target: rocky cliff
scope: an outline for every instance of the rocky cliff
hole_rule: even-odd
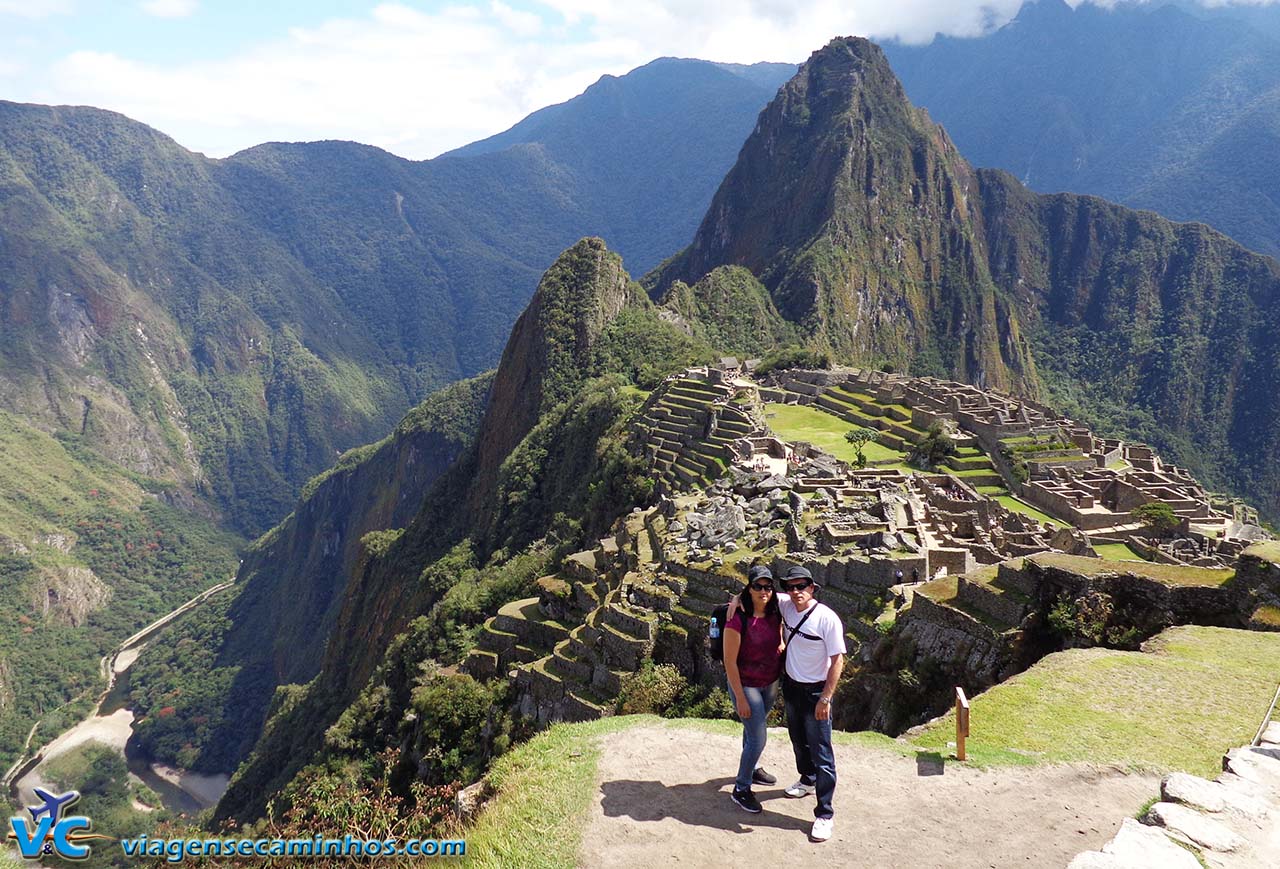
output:
[[[240,669],[224,703],[236,711],[225,719],[237,729],[213,738],[210,749],[224,769],[239,762],[255,741],[272,694],[278,685],[309,682],[319,670],[326,642],[343,605],[349,582],[368,553],[363,538],[371,532],[402,528],[418,513],[425,493],[463,452],[472,447],[493,378],[490,374],[445,387],[409,414],[386,439],[345,455],[334,468],[309,483],[294,512],[246,552],[237,580],[243,587],[228,613],[229,624],[214,666],[236,666]]]

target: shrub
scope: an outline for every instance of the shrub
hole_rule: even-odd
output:
[[[935,422],[929,429],[925,437],[914,445],[911,455],[912,460],[928,468],[933,468],[947,457],[955,452],[955,446],[953,440],[940,423]]]
[[[621,714],[632,714],[647,713],[660,715],[672,707],[680,693],[688,686],[686,680],[674,666],[667,664],[654,665],[651,661],[645,661],[639,671],[624,677],[618,699],[618,709]]]
[[[735,717],[736,711],[728,692],[721,687],[709,688],[699,685],[691,685],[681,691],[675,702],[665,713],[665,717],[691,717],[713,719],[731,719]]]

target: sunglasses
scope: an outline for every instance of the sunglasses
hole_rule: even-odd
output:
[[[750,587],[751,589],[759,591],[773,591],[775,587],[771,584],[757,583],[753,583]]]
[[[796,592],[806,590],[812,586],[812,582],[806,582],[798,584],[785,584],[784,587],[787,592]]]

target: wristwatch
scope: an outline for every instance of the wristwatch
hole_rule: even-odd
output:
[[[827,696],[821,696],[818,702],[823,703],[829,705],[832,703],[832,698]]]

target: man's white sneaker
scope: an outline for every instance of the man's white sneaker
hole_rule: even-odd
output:
[[[831,837],[833,830],[833,818],[816,818],[810,834],[812,839],[816,841],[826,841]]]
[[[809,796],[815,792],[815,784],[806,783],[802,778],[784,790],[784,794],[788,797],[795,798],[799,798]]]

